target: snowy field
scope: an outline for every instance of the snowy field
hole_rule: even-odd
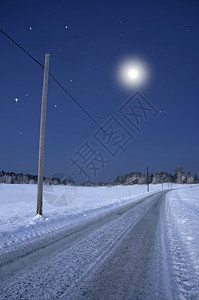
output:
[[[169,186],[164,183],[164,191],[161,185],[151,185],[149,194],[144,185],[104,187],[82,187],[72,188],[61,186],[49,186],[44,188],[44,214],[42,218],[35,215],[37,185],[1,185],[0,187],[0,200],[1,204],[0,221],[0,268],[0,299],[64,299],[119,299],[158,299],[199,299],[199,185],[175,185]]]
[[[147,190],[145,185],[124,186],[104,187],[76,187],[54,186],[44,186],[43,218],[36,216],[37,192],[37,185],[15,184],[0,184],[0,204],[1,208],[0,213],[0,251],[24,242],[24,243],[44,235],[75,223],[80,222],[88,218],[93,217],[105,211],[131,201],[135,201],[145,194]],[[162,185],[150,185],[150,191],[154,192],[162,189]],[[61,203],[59,196],[65,195],[65,202]],[[57,203],[50,201],[53,196],[58,199]],[[164,188],[168,188],[168,184],[165,184]],[[69,203],[67,205],[67,199]]]
[[[35,215],[36,209],[37,189],[37,185],[10,184],[1,184],[0,187],[0,251],[9,249],[20,243],[25,243],[29,241],[52,232],[58,231],[65,227],[95,216],[108,210],[126,203],[139,200],[144,194],[148,194],[146,185],[121,186],[103,187],[76,187],[54,186],[48,186],[44,187],[43,218]],[[195,189],[183,189],[189,185],[172,184],[172,188],[184,188],[180,191],[172,192],[177,196],[170,198],[177,200],[172,202],[172,207],[178,222],[182,227],[187,225],[187,220],[192,219],[195,215],[199,208],[199,204],[196,199]],[[158,191],[162,190],[162,184],[150,185],[150,193],[154,193]],[[171,188],[171,184],[164,183],[163,189]],[[191,207],[194,209],[189,216],[190,211],[186,209]],[[190,191],[194,191],[193,199],[188,199],[192,197]],[[63,195],[65,201],[59,201]],[[192,240],[192,235],[189,233],[189,239]],[[181,222],[179,219],[179,213],[181,216]],[[59,200],[53,202],[52,199]],[[196,226],[197,222],[195,218]]]

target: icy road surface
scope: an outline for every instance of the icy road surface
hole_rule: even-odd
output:
[[[83,222],[60,232],[28,245],[22,246],[1,256],[0,265],[0,299],[116,299],[199,299],[199,266],[194,247],[189,248],[191,244],[187,244],[179,230],[183,224],[177,213],[180,208],[172,199],[178,199],[180,192],[166,190],[144,197],[138,201],[126,204],[118,208],[113,209],[89,220]]]

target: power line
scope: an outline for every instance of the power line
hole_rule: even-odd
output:
[[[69,93],[57,79],[49,72],[50,77],[66,92],[69,97],[70,95],[70,97],[82,111],[92,120],[95,124],[96,125],[102,130],[105,132],[104,130],[99,124],[91,115],[91,114],[87,112],[81,104]]]
[[[40,65],[40,68],[41,66],[43,70],[44,68],[44,66],[36,59],[28,52],[14,40],[0,28],[0,32],[2,33],[11,41],[24,52],[32,59],[38,64]]]
[[[54,75],[49,72],[49,75],[62,89],[72,100],[84,113],[84,114],[88,116],[97,127],[106,135],[112,140],[112,136],[107,133],[103,128],[81,104],[71,95],[71,93],[66,90],[60,82],[56,79]],[[44,70],[44,65],[41,63],[20,45],[12,38],[0,28],[0,32],[6,37],[26,54],[34,61]],[[127,156],[131,156],[125,150],[121,148],[122,152],[124,152]]]
[[[101,126],[92,116],[75,98],[66,90],[63,86],[55,77],[54,75],[49,72],[49,76],[56,82],[73,101],[92,121],[98,127],[105,133],[107,134]],[[43,69],[44,69],[44,65],[42,64],[36,59],[27,51],[12,38],[0,28],[0,32],[5,36],[19,48],[25,53],[33,60]]]

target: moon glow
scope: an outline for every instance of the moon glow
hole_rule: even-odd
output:
[[[142,59],[133,57],[135,58],[128,58],[121,61],[118,65],[117,76],[119,83],[128,88],[139,88],[143,87],[148,83],[149,75],[149,67],[147,63],[147,62]]]

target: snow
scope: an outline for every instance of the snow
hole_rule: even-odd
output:
[[[103,187],[86,187],[44,186],[43,217],[35,216],[37,196],[37,185],[15,184],[0,184],[0,204],[1,208],[0,213],[0,250],[7,249],[8,251],[8,246],[13,246],[22,242],[26,242],[67,226],[78,222],[86,218],[92,217],[107,210],[118,206],[128,202],[137,199],[146,192],[146,185],[125,186]],[[59,200],[61,195],[69,196],[68,202],[65,201],[64,206],[62,206],[60,201],[58,201],[58,207],[52,200],[53,197]],[[163,188],[161,185],[151,185],[150,191],[157,191]],[[70,195],[70,190],[74,188],[74,195]]]
[[[150,193],[146,193],[146,185],[102,187],[78,187],[48,186],[44,188],[44,216],[35,215],[37,185],[18,185],[0,184],[0,202],[1,206],[0,219],[1,274],[0,279],[2,287],[0,291],[0,299],[92,299],[168,299],[199,299],[199,257],[198,253],[199,245],[199,185],[173,185],[171,190],[165,183],[163,192],[162,185],[150,185]]]
[[[180,189],[172,191],[168,196],[168,200],[167,204],[170,210],[170,224],[173,224],[173,231],[175,231],[175,234],[179,236],[180,240],[189,256],[189,264],[193,265],[199,276],[199,187],[191,187],[186,189]]]
[[[13,247],[18,244],[27,242],[55,231],[58,231],[65,227],[95,216],[108,210],[126,203],[137,200],[145,194],[147,189],[145,185],[122,186],[102,187],[87,187],[53,186],[44,186],[43,217],[35,216],[36,209],[37,189],[37,185],[15,184],[0,184],[0,203],[1,207],[0,214],[0,251],[8,250],[8,247]],[[162,189],[162,184],[150,185],[150,193],[158,191]],[[183,187],[183,185],[173,184],[173,187]],[[168,188],[168,184],[164,184],[164,189]]]

